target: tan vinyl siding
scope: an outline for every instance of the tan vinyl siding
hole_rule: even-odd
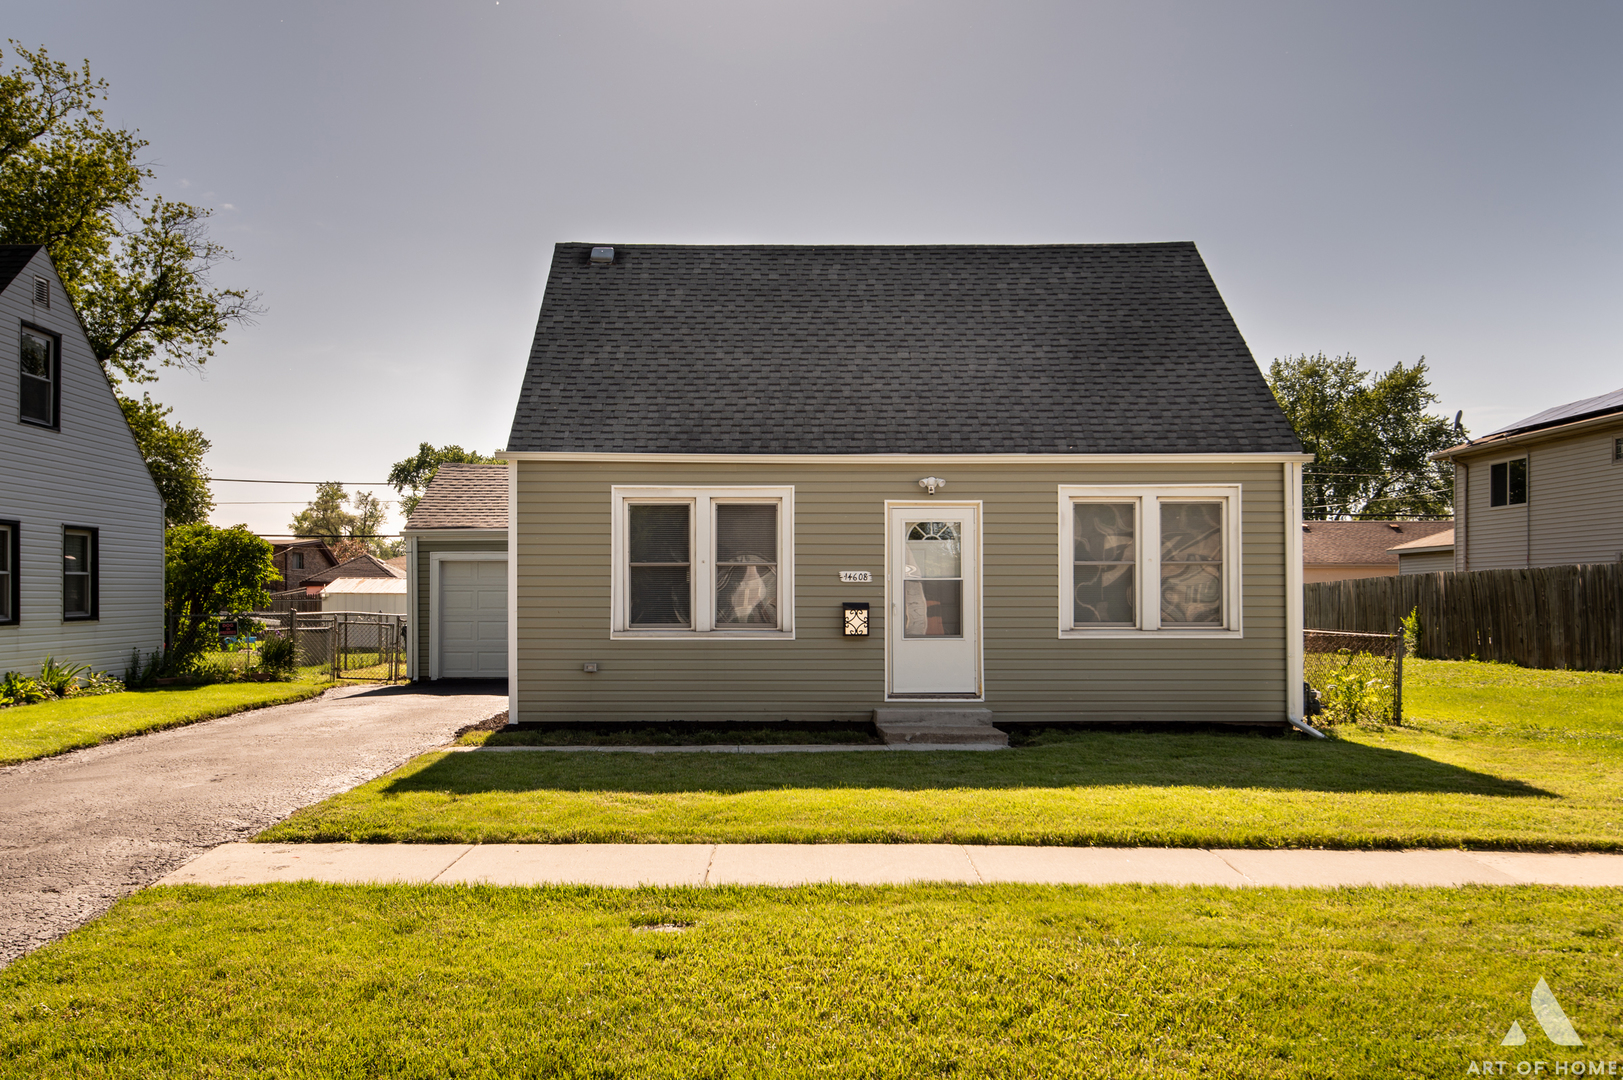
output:
[[[122,675],[135,648],[147,653],[163,646],[163,506],[113,392],[43,251],[0,294],[0,519],[21,520],[20,623],[0,627],[0,671],[35,672],[46,655]],[[19,421],[20,333],[24,322],[60,335],[60,430],[42,428]],[[99,530],[99,620],[65,621],[62,616],[62,527],[89,527]],[[35,276],[47,279],[52,295],[49,309],[32,303]]]
[[[429,662],[431,643],[431,597],[430,580],[431,554],[438,552],[477,553],[504,552],[508,549],[504,531],[495,539],[460,537],[435,538],[430,535],[419,534],[417,538],[417,552],[415,592],[415,611],[409,613],[416,626],[411,632],[415,635],[419,668],[417,674],[419,678],[427,678],[430,668]]]
[[[1285,713],[1283,468],[1279,465],[985,466],[921,462],[917,465],[604,463],[522,462],[518,465],[517,641],[519,720],[865,720],[885,700],[885,500],[919,499],[918,477],[933,473],[949,478],[942,500],[983,500],[984,646],[987,706],[1005,719],[1101,719],[1278,721]],[[1058,638],[1058,486],[1062,484],[1200,484],[1242,484],[1243,639],[1079,641]],[[612,485],[793,485],[795,490],[795,640],[610,640]],[[864,640],[841,637],[841,603],[864,600],[873,605],[872,635]],[[840,570],[872,570],[873,584],[840,584]],[[601,665],[594,676],[581,671],[585,661]]]
[[[1450,549],[1436,552],[1424,552],[1411,554],[1405,553],[1399,555],[1399,575],[1421,574],[1454,570],[1455,564],[1454,552]]]
[[[1623,435],[1622,420],[1616,427],[1533,443],[1527,447],[1470,457],[1467,535],[1468,552],[1460,558],[1461,567],[1476,570],[1615,561],[1623,557],[1623,463],[1614,461],[1614,441]],[[1529,502],[1525,506],[1489,507],[1491,464],[1524,455],[1529,458]]]

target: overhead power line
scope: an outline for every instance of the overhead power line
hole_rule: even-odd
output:
[[[337,483],[341,486],[366,487],[376,487],[389,486],[388,481],[374,482],[316,481],[306,481],[275,479],[249,478],[229,478],[211,477],[209,482],[251,483],[310,485],[317,485],[327,483]]]

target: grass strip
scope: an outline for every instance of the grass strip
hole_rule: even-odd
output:
[[[192,687],[154,688],[93,697],[73,698],[0,710],[0,765],[55,755],[122,738],[211,719],[246,710],[307,699],[323,692],[331,683],[299,681],[293,682],[229,683]]]
[[[893,842],[1345,848],[1464,847],[1528,850],[1623,851],[1623,676],[1526,671],[1502,665],[1420,662],[1408,688],[1415,715],[1434,717],[1403,728],[1342,730],[1333,742],[1226,734],[1047,732],[1008,752],[832,755],[671,755],[427,754],[386,776],[305,809],[257,837],[273,842]]]
[[[0,971],[0,1077],[193,1077],[236,1075],[370,1077],[1183,1076],[1469,1076],[1472,1062],[1547,1063],[1623,1058],[1616,890],[1517,888],[1292,890],[1144,887],[937,886],[607,890],[586,888],[366,887],[306,885],[152,889],[121,901],[108,916]],[[1546,980],[1585,1044],[1557,1048],[1542,1035],[1528,1002],[1537,980]],[[1513,1020],[1529,1035],[1524,1046],[1499,1045]]]

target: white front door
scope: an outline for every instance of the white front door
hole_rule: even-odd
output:
[[[508,675],[507,652],[507,565],[505,560],[447,560],[439,563],[438,631],[436,645],[439,657],[437,678],[504,678]]]
[[[887,616],[891,697],[976,698],[981,696],[979,507],[975,505],[934,503],[888,507]]]

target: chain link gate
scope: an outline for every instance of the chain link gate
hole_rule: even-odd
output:
[[[1317,710],[1309,713],[1309,720],[1330,725],[1349,723],[1402,724],[1402,697],[1404,640],[1402,634],[1372,634],[1310,629],[1304,631],[1304,678],[1310,690],[1317,693]]]
[[[284,620],[280,628],[293,627],[297,664],[301,669],[322,668],[334,680],[397,681],[405,676],[406,616],[393,614],[332,612],[288,612],[272,617]]]

